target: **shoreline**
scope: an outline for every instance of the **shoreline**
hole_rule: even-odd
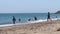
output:
[[[12,24],[8,24],[0,25],[0,27],[5,27],[17,25],[22,25],[29,24],[40,23],[38,22],[42,23],[40,22],[44,23],[42,22],[47,22],[47,19],[43,20],[42,20],[30,21],[24,23],[20,23]],[[56,17],[55,19],[51,19],[52,21],[56,21],[57,19]],[[58,19],[60,19],[59,17]]]
[[[59,28],[60,28],[60,22],[59,24],[60,21],[59,20],[55,20],[50,22],[45,21],[47,22],[41,22],[35,23],[31,24],[33,23],[29,24],[19,25],[18,24],[16,25],[4,27],[0,27],[0,33],[4,34],[8,33],[6,34],[37,34],[35,33],[40,34],[40,33],[43,34],[49,34],[50,32],[50,34],[54,33],[55,34],[54,32]]]

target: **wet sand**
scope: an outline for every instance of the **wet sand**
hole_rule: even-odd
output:
[[[55,20],[57,21],[46,22],[42,22],[30,24],[18,25],[10,26],[4,27],[0,27],[0,34],[60,34],[60,31],[58,31],[56,30],[60,28],[60,20]]]

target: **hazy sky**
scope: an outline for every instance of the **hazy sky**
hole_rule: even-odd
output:
[[[60,0],[0,0],[0,13],[45,13],[49,11],[50,12],[57,12],[55,11],[60,10]]]

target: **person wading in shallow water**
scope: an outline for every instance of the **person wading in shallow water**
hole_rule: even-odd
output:
[[[34,19],[37,20],[37,17],[35,15]]]
[[[48,16],[47,19],[50,19],[50,12],[48,12]]]
[[[19,23],[21,21],[20,17],[19,19]]]
[[[50,18],[50,12],[48,12],[47,19],[47,21],[51,21]]]
[[[16,20],[16,19],[13,15],[13,19],[11,20],[13,20],[13,24],[15,24]]]
[[[31,21],[30,17],[28,20],[29,21]]]

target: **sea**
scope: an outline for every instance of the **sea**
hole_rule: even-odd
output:
[[[13,15],[16,19],[16,23],[28,23],[28,19],[31,19],[31,21],[35,21],[34,18],[36,15],[37,19],[38,20],[42,20],[42,21],[46,19],[47,19],[47,15],[49,14],[46,13],[0,13],[0,25],[9,24],[13,24],[12,18],[13,20]],[[51,13],[50,17],[51,15],[51,19],[55,19],[57,15],[57,18],[60,18],[60,14]],[[20,22],[19,20],[20,18]]]

